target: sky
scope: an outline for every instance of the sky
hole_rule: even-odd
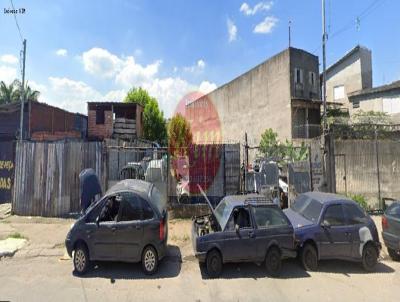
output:
[[[25,9],[24,13],[6,13],[12,6],[10,0],[0,0],[0,80],[9,83],[16,78],[21,79],[20,54],[22,46],[21,37],[27,40],[26,71],[26,80],[31,87],[42,92],[38,100],[75,112],[87,113],[86,101],[122,101],[128,90],[133,87],[144,87],[153,96],[157,98],[166,118],[172,115],[178,102],[190,91],[199,91],[206,93],[231,80],[288,47],[288,23],[291,22],[291,45],[318,55],[322,63],[321,44],[322,35],[321,0],[276,0],[272,1],[246,0],[173,0],[43,1],[12,0],[15,10]],[[326,0],[326,22],[328,35],[327,50],[327,65],[332,64],[358,43],[372,50],[373,76],[373,85],[377,86],[400,79],[400,0]],[[19,25],[21,36],[16,25],[15,16]]]

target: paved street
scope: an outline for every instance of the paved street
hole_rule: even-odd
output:
[[[175,301],[321,301],[322,297],[326,301],[398,301],[398,288],[400,288],[400,264],[389,260],[385,253],[377,268],[377,272],[368,274],[363,271],[360,265],[341,261],[327,261],[321,263],[319,272],[306,273],[295,260],[284,263],[281,279],[274,279],[267,277],[264,269],[254,264],[226,265],[222,277],[216,280],[210,280],[202,271],[192,254],[189,234],[190,220],[175,220],[170,222],[170,241],[169,254],[160,266],[158,274],[149,277],[144,275],[139,264],[109,263],[101,263],[91,272],[83,278],[73,276],[71,260],[66,257],[63,242],[72,220],[36,218],[9,217],[0,221],[0,239],[4,239],[8,233],[17,232],[28,238],[28,243],[11,258],[1,258],[0,263],[0,300],[21,301]]]

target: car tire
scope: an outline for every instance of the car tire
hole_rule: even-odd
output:
[[[317,252],[314,246],[313,245],[308,243],[302,248],[300,256],[301,261],[302,265],[306,271],[316,271],[318,268],[318,257]]]
[[[91,263],[91,262],[89,258],[89,253],[87,248],[85,244],[81,243],[82,244],[78,244],[74,250],[73,261],[75,273],[78,275],[83,275],[89,270]]]
[[[396,261],[400,261],[400,254],[395,251],[394,249],[388,248],[387,251],[388,249],[388,253],[392,260]]]
[[[265,264],[268,275],[272,276],[273,277],[278,277],[280,274],[282,265],[281,254],[279,248],[275,247],[273,247],[268,250],[265,261]]]
[[[364,246],[362,256],[362,263],[364,270],[368,271],[369,272],[373,271],[376,265],[378,260],[378,256],[379,256],[376,248],[373,244],[369,243]]]
[[[222,271],[222,264],[223,266],[221,254],[216,250],[212,250],[207,254],[206,261],[206,265],[207,273],[210,278],[217,278],[221,275]]]
[[[143,250],[142,257],[142,262],[141,260],[143,272],[148,275],[152,275],[153,274],[157,271],[158,267],[158,256],[156,251],[152,246],[148,246]]]

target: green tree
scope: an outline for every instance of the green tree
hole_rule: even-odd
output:
[[[392,122],[389,114],[385,112],[375,111],[364,111],[360,110],[353,114],[352,118],[352,122],[356,124],[368,124],[372,126],[377,124],[380,125],[388,125],[392,124]]]
[[[141,88],[142,87],[136,88],[134,87],[128,92],[124,100],[124,102],[129,103],[138,103],[142,105],[144,108],[153,98],[148,93],[146,90]]]
[[[153,141],[157,141],[161,145],[166,145],[167,141],[167,136],[166,121],[164,118],[163,112],[159,110],[158,102],[153,98],[148,102],[145,106],[143,113],[143,127],[144,137],[149,140]]]
[[[169,152],[174,156],[182,155],[180,156],[186,155],[188,147],[192,144],[193,140],[193,136],[191,131],[190,124],[185,118],[185,117],[178,113],[169,121],[168,126],[168,130]]]
[[[276,158],[280,162],[286,162],[299,161],[306,160],[308,156],[308,149],[306,145],[302,142],[301,146],[297,147],[292,144],[294,143],[286,139],[285,143],[280,142],[278,138],[278,134],[269,128],[262,134],[260,143],[259,148],[260,152],[267,158]]]
[[[153,97],[150,96],[146,90],[140,87],[138,88],[133,88],[128,92],[126,98],[125,96],[124,102],[129,103],[138,103],[144,107],[143,112],[143,134],[145,139],[158,142],[161,145],[166,145],[167,141],[167,134],[166,121],[164,117],[163,113],[159,108],[157,100]]]
[[[282,148],[279,141],[278,140],[278,136],[276,132],[275,132],[270,128],[269,128],[261,135],[261,139],[259,147],[260,151],[264,154],[265,157],[281,157],[282,155]]]
[[[0,104],[7,104],[17,102],[19,102],[21,97],[21,89],[22,83],[18,80],[14,80],[10,85],[6,85],[2,80],[0,83]],[[27,101],[38,101],[38,98],[40,94],[40,92],[35,90],[32,90],[31,87],[26,84],[24,92],[25,98],[23,98]]]
[[[19,97],[18,88],[16,85],[15,81],[9,85],[6,85],[5,82],[1,81],[0,84],[0,104],[7,104],[19,101]]]

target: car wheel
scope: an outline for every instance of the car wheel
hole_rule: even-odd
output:
[[[301,253],[301,261],[303,266],[306,271],[316,271],[318,267],[318,257],[317,252],[315,248],[312,244],[307,244],[302,248]]]
[[[158,256],[156,250],[151,246],[147,246],[144,250],[142,254],[142,268],[145,274],[150,275],[155,273],[158,267]]]
[[[89,255],[87,247],[83,244],[78,244],[74,251],[73,262],[75,271],[78,275],[82,275],[86,273],[88,270],[90,266],[90,262]]]
[[[220,254],[217,250],[212,250],[207,254],[206,261],[207,274],[208,274],[210,278],[215,278],[219,277],[222,271],[222,267],[223,263],[222,262],[222,258]]]
[[[266,269],[268,274],[273,277],[277,277],[280,275],[282,263],[281,258],[281,254],[278,248],[277,247],[274,247],[270,248],[266,256],[265,263]]]
[[[367,271],[373,271],[377,263],[378,257],[377,249],[371,244],[370,243],[366,245],[365,244],[362,255],[362,262],[363,268]]]
[[[388,249],[388,253],[392,260],[396,261],[400,261],[400,257],[399,253],[397,253],[394,249],[388,248],[387,251]]]

